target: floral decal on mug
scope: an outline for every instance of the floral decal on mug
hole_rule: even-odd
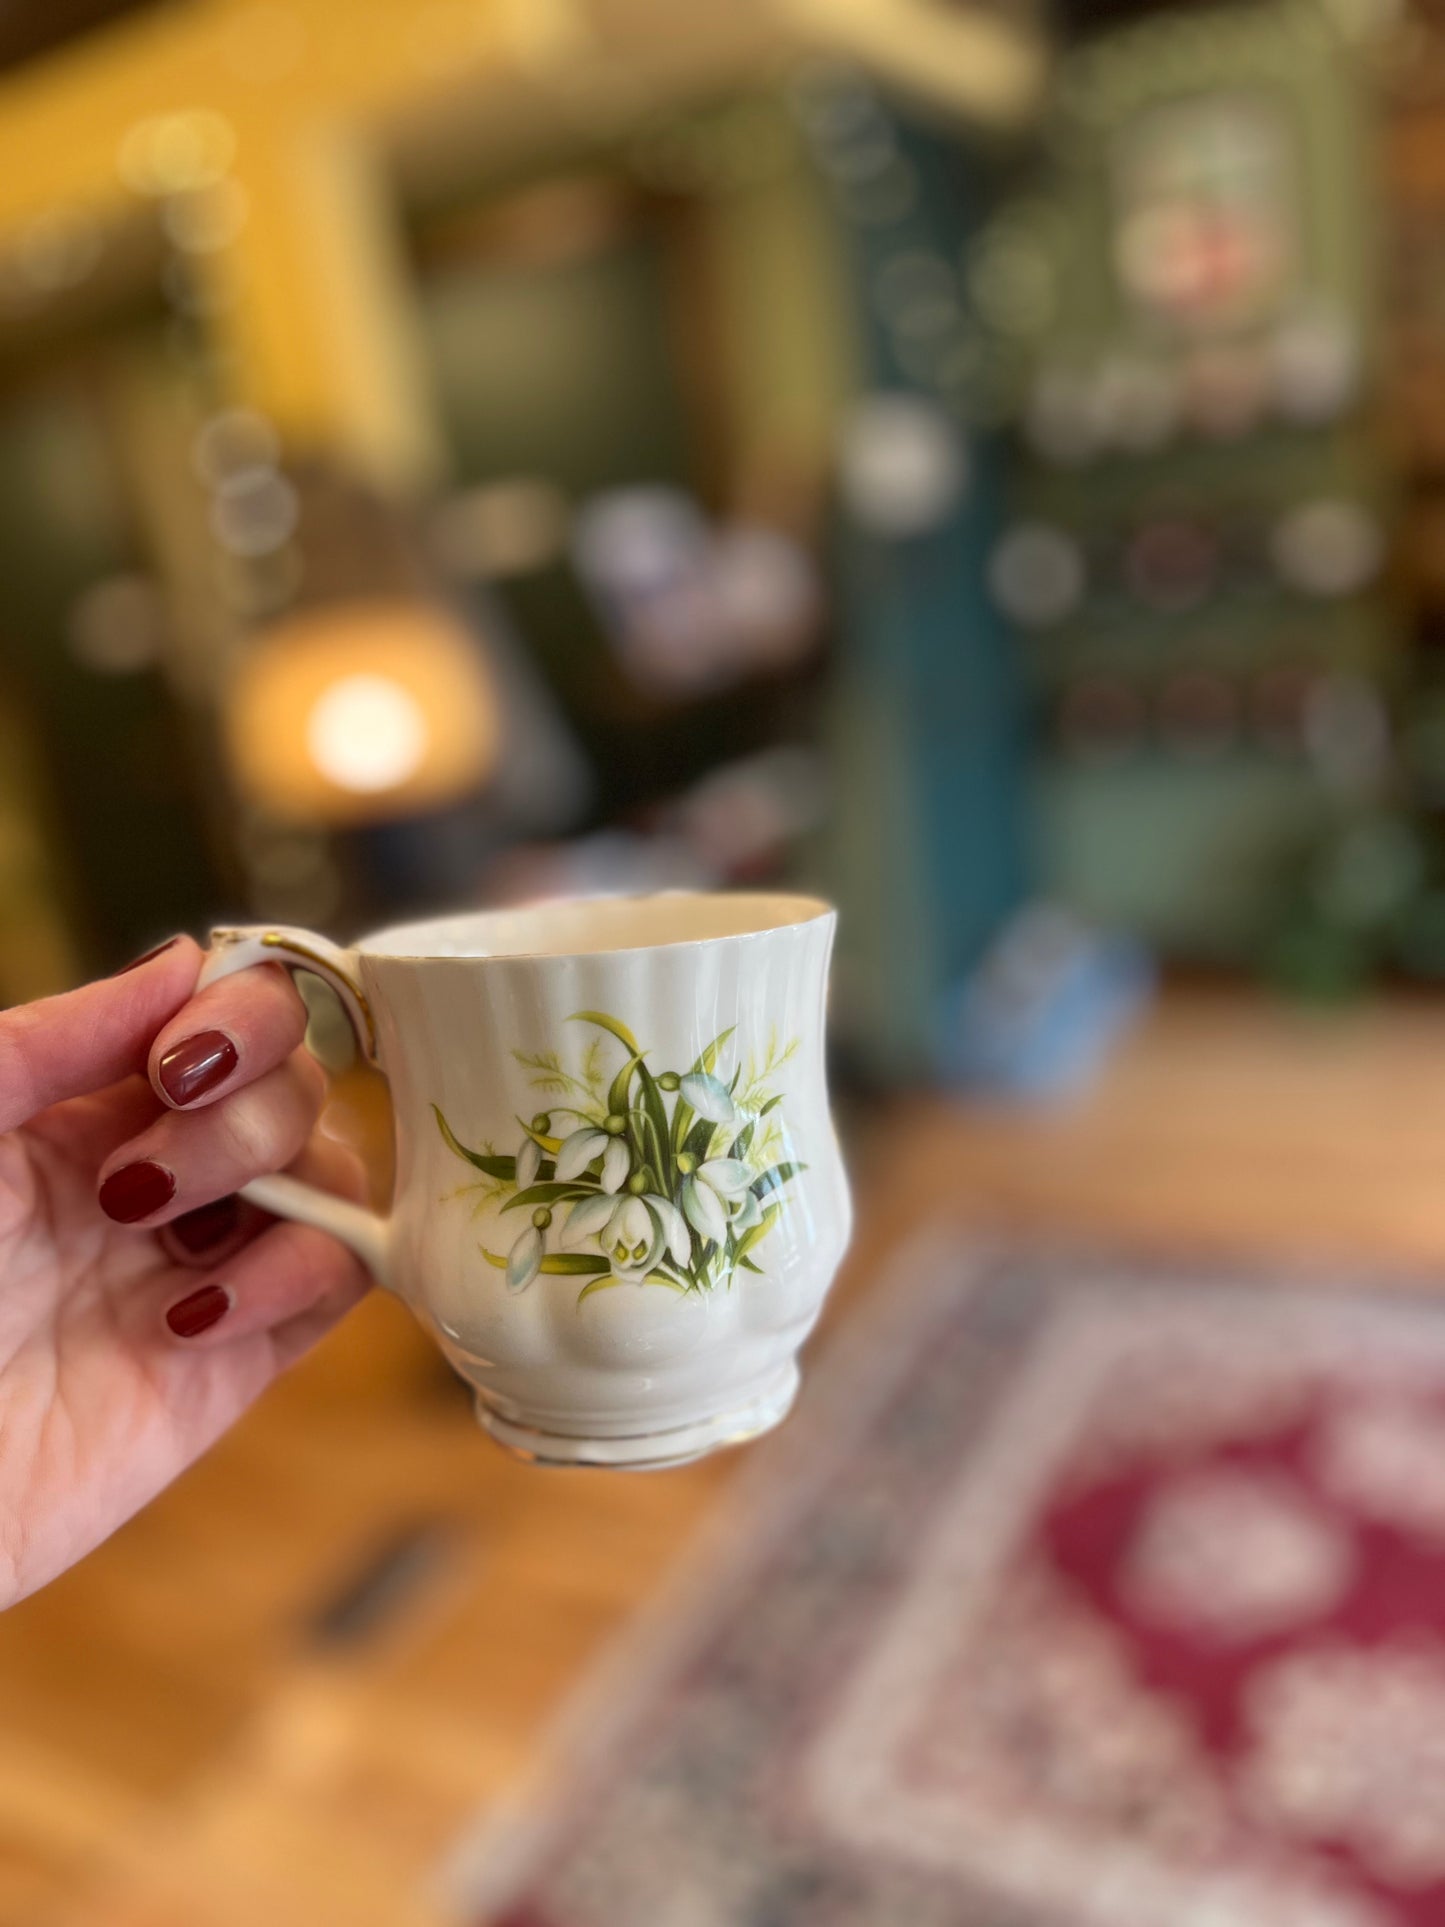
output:
[[[686,1071],[652,1071],[631,1029],[603,1011],[581,1011],[568,1020],[594,1029],[575,1072],[564,1068],[558,1052],[513,1053],[548,1106],[519,1124],[522,1136],[514,1156],[469,1149],[460,1142],[439,1108],[433,1106],[440,1132],[451,1150],[483,1175],[454,1195],[473,1195],[475,1212],[500,1204],[501,1213],[524,1213],[520,1229],[504,1255],[480,1246],[487,1261],[505,1272],[509,1289],[521,1292],[543,1273],[589,1277],[577,1301],[618,1284],[655,1284],[686,1294],[730,1287],[737,1268],[760,1274],[754,1254],[782,1213],[781,1191],[805,1167],[792,1158],[775,1079],[798,1046],[776,1042],[724,1080],[718,1065],[734,1029],[719,1035]],[[608,1037],[626,1054],[607,1083]]]

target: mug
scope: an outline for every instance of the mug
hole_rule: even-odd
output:
[[[280,926],[214,930],[201,984],[264,960],[322,976],[339,992],[364,1053],[390,1080],[396,1142],[395,1204],[384,1218],[279,1174],[253,1181],[244,1194],[271,1212],[327,1230],[358,1253],[380,1282],[406,1301],[474,1392],[480,1423],[504,1446],[534,1462],[635,1467],[676,1464],[765,1432],[787,1415],[798,1386],[797,1352],[816,1319],[849,1237],[851,1202],[827,1101],[824,1044],[826,983],[836,915],[823,901],[790,895],[667,893],[570,901],[448,917],[385,929],[346,949],[312,933]]]

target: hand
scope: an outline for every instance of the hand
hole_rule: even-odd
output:
[[[279,967],[252,968],[193,995],[201,956],[196,944],[182,937],[118,976],[0,1016],[0,1607],[27,1595],[99,1543],[207,1448],[284,1368],[302,1354],[367,1288],[357,1259],[321,1232],[272,1220],[233,1196],[248,1178],[285,1167],[345,1196],[363,1193],[360,1165],[343,1147],[311,1136],[324,1094],[324,1074],[302,1046],[306,1013],[294,988]]]

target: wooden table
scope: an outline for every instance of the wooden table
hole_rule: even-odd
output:
[[[82,1567],[0,1621],[0,1927],[72,1921],[91,1927],[436,1927],[448,1917],[428,1882],[460,1830],[545,1765],[548,1720],[604,1643],[677,1557],[734,1468],[728,1457],[662,1476],[538,1473],[511,1463],[476,1430],[466,1399],[398,1306],[378,1295],[271,1394],[217,1450]],[[1174,992],[1085,1097],[1049,1113],[915,1098],[848,1105],[860,1233],[830,1318],[836,1323],[910,1224],[946,1208],[986,1222],[1082,1227],[1132,1240],[1233,1251],[1282,1250],[1400,1263],[1445,1279],[1445,1005],[1403,1002],[1341,1016],[1299,1015],[1236,992]],[[381,1550],[430,1520],[413,1573],[370,1626],[334,1611]]]

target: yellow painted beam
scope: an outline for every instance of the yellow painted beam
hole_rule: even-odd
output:
[[[0,248],[23,242],[27,226],[58,211],[121,217],[150,202],[211,294],[208,311],[236,398],[269,414],[290,446],[339,452],[380,483],[423,486],[440,468],[440,447],[415,342],[414,306],[380,152],[386,129],[416,123],[419,107],[471,97],[483,113],[513,77],[543,113],[546,94],[590,99],[604,79],[640,75],[661,46],[705,45],[719,61],[741,46],[760,55],[781,36],[856,56],[985,120],[1012,121],[1036,100],[1044,68],[1039,44],[990,16],[903,0],[731,0],[725,15],[697,15],[669,0],[632,0],[620,12],[595,0],[191,0],[135,16],[0,78]]]
[[[1049,46],[1041,29],[983,8],[939,4],[937,0],[778,0],[779,10],[806,41],[851,60],[975,124],[1004,131],[1025,123],[1042,108],[1049,68]]]
[[[234,354],[243,395],[280,425],[284,438],[297,452],[343,447],[356,469],[385,484],[423,485],[434,478],[441,460],[414,322],[414,300],[379,156],[353,125],[310,121],[294,125],[289,142],[258,145],[242,175],[249,201],[248,217],[234,243],[208,264],[220,299],[225,345]]]
[[[289,443],[339,450],[378,479],[412,485],[430,478],[439,460],[410,323],[410,299],[374,138],[376,125],[430,88],[452,87],[505,61],[507,48],[493,0],[452,0],[415,8],[394,0],[292,0],[285,8],[252,0],[192,0],[88,39],[0,81],[0,236],[21,237],[29,223],[61,207],[105,219],[153,198],[159,217],[178,198],[188,203],[170,218],[183,236],[188,216],[203,242],[191,255],[193,271],[212,285],[213,326],[240,398],[270,414]],[[221,238],[205,232],[209,206],[224,219]]]

